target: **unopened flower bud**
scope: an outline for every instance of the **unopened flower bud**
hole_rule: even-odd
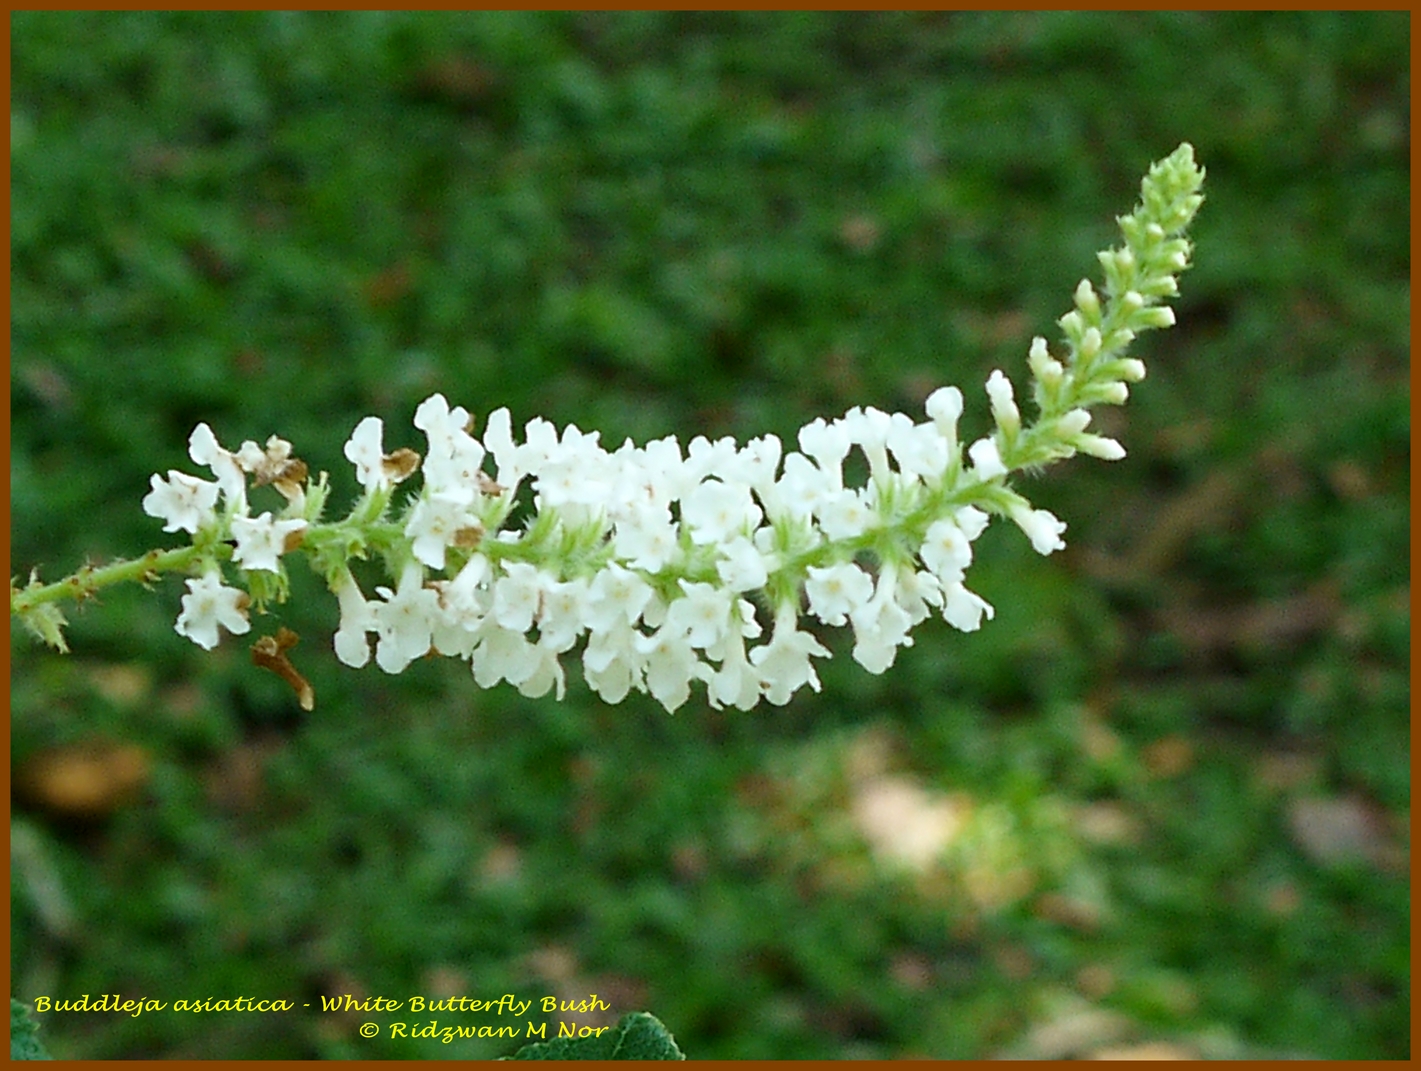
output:
[[[1148,308],[1143,308],[1134,314],[1133,321],[1143,327],[1160,328],[1173,326],[1176,322],[1175,314],[1172,308],[1168,306],[1155,306]]]
[[[1081,356],[1088,360],[1094,358],[1101,350],[1102,340],[1100,332],[1097,328],[1092,326],[1086,329],[1082,336],[1079,351]]]
[[[1118,405],[1123,404],[1128,398],[1128,388],[1125,383],[1117,381],[1103,385],[1101,399],[1104,403]]]
[[[1064,368],[1060,362],[1050,357],[1045,338],[1037,336],[1033,341],[1028,358],[1028,365],[1037,379],[1048,388],[1055,389],[1064,375]]]
[[[1011,436],[1020,430],[1020,412],[1014,401],[1014,395],[1011,383],[1000,370],[994,370],[986,384],[993,414],[997,424],[1005,435]]]
[[[1072,443],[1080,452],[1105,460],[1119,460],[1126,456],[1126,452],[1119,442],[1110,438],[1091,434],[1082,434],[1075,438]]]
[[[961,392],[956,386],[947,386],[934,391],[926,401],[926,412],[945,441],[949,454],[955,461],[958,457],[957,422],[963,410],[963,397]]]
[[[1077,307],[1088,321],[1094,322],[1099,320],[1101,313],[1099,301],[1090,281],[1086,279],[1082,279],[1075,291],[1074,300]]]

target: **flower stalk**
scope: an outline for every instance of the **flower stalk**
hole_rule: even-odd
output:
[[[1200,204],[1203,175],[1187,143],[1148,171],[1136,210],[1119,220],[1124,245],[1099,254],[1105,286],[1080,281],[1072,309],[1059,319],[1066,351],[1058,358],[1038,336],[1027,355],[1035,420],[1024,420],[1010,378],[995,370],[985,385],[995,430],[963,448],[956,428],[965,403],[956,387],[942,387],[926,399],[926,422],[865,407],[802,427],[790,452],[772,434],[747,443],[694,438],[684,454],[676,437],[606,451],[594,434],[533,419],[518,443],[506,408],[490,414],[481,440],[467,411],[436,394],[420,405],[413,421],[429,441],[423,457],[407,449],[384,454],[380,419],[362,419],[344,447],[364,491],[343,521],[322,521],[328,490],[278,436],[228,452],[204,423],[189,438],[189,455],[214,475],[209,481],[176,471],[154,476],[142,507],[170,532],[190,532],[192,545],[102,567],[86,566],[60,582],[11,588],[11,613],[49,645],[64,651],[62,602],[90,597],[108,585],[180,572],[189,576],[176,629],[206,648],[250,628],[249,614],[287,598],[286,557],[303,554],[336,596],[341,614],[333,645],[340,661],[358,668],[371,659],[392,674],[431,652],[465,659],[482,687],[508,681],[526,695],[564,694],[563,656],[580,646],[585,680],[608,703],[643,690],[674,711],[701,682],[712,706],[786,703],[801,686],[820,687],[812,660],[830,654],[803,625],[804,616],[855,631],[853,657],[872,673],[886,671],[915,626],[935,611],[960,630],[973,631],[994,609],[963,585],[975,541],[995,515],[1010,518],[1042,555],[1063,548],[1065,524],[1008,484],[1008,476],[1081,453],[1111,461],[1125,456],[1119,442],[1087,431],[1093,404],[1123,404],[1146,368],[1126,351],[1141,332],[1174,324],[1170,298],[1193,249],[1183,234]],[[283,674],[309,703],[309,686],[285,661],[290,634],[258,650],[258,663]],[[363,593],[349,563],[375,556],[391,584]],[[253,516],[248,483],[274,485],[287,505]],[[868,460],[869,477],[862,487],[846,486],[842,466],[854,448]],[[520,529],[508,524],[524,480],[533,490],[533,511]],[[423,486],[395,502],[399,485],[418,473]]]

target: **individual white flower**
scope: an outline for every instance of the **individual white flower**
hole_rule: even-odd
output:
[[[232,535],[236,543],[232,561],[249,571],[258,570],[277,572],[280,568],[278,559],[288,548],[293,536],[307,528],[308,522],[300,518],[273,520],[270,512],[265,512],[256,518],[234,517],[232,521]]]
[[[550,690],[555,690],[555,698],[561,702],[565,693],[565,674],[558,658],[558,652],[541,638],[538,643],[529,645],[530,649],[527,655],[530,670],[524,680],[515,686],[524,697],[537,698],[546,694]]]
[[[525,441],[518,449],[523,470],[531,474],[537,474],[545,464],[559,452],[559,440],[556,426],[543,418],[535,417],[525,425]]]
[[[762,683],[760,674],[747,658],[741,630],[732,628],[713,656],[719,656],[722,661],[718,670],[702,663],[698,668],[698,675],[706,682],[708,701],[714,710],[730,705],[742,710],[749,710],[757,704],[762,694]]]
[[[541,506],[559,507],[571,504],[598,508],[608,498],[610,487],[607,481],[606,454],[598,448],[585,453],[563,449],[540,468],[535,487]]]
[[[471,655],[471,666],[475,680],[481,687],[489,688],[505,680],[517,687],[532,678],[542,663],[543,657],[521,632],[505,628],[490,619],[479,630],[480,641]]]
[[[764,494],[775,482],[776,474],[782,454],[782,444],[777,436],[770,434],[750,440],[738,455],[740,478],[759,493]]]
[[[989,524],[990,518],[988,514],[972,506],[965,506],[956,510],[952,518],[969,543],[975,541],[982,533]]]
[[[738,593],[762,588],[767,581],[772,562],[751,540],[743,536],[737,536],[717,547],[721,556],[716,565],[718,575],[727,589]]]
[[[344,456],[355,466],[357,479],[368,493],[388,487],[391,481],[385,471],[383,447],[383,422],[379,417],[365,417],[354,429],[343,450]]]
[[[241,467],[232,453],[222,448],[207,423],[199,423],[189,438],[189,455],[194,462],[207,466],[213,471],[229,509],[237,513],[246,513],[246,479]]]
[[[676,529],[672,522],[668,511],[661,507],[645,506],[639,508],[631,515],[616,521],[614,543],[617,556],[635,568],[650,573],[658,572],[677,556],[679,548]]]
[[[464,659],[470,658],[478,642],[482,618],[472,622],[465,616],[451,613],[441,605],[439,615],[433,623],[430,640],[432,649],[442,656]]]
[[[855,538],[877,523],[879,519],[874,511],[867,505],[862,490],[843,489],[821,497],[817,510],[822,529],[829,538],[837,541]]]
[[[165,482],[157,473],[151,476],[149,494],[143,499],[142,506],[146,515],[165,520],[163,531],[172,532],[181,530],[193,533],[215,519],[215,509],[220,487],[216,482],[204,481],[171,469]]]
[[[874,674],[882,673],[894,663],[897,647],[913,645],[908,633],[913,623],[911,615],[901,606],[897,598],[898,567],[886,561],[880,568],[876,590],[872,598],[849,615],[855,631],[854,659]]]
[[[930,423],[916,425],[904,415],[895,413],[895,419],[890,429],[887,444],[901,472],[927,479],[940,477],[949,463],[949,446],[936,426]]]
[[[589,586],[586,603],[586,620],[593,632],[605,632],[636,623],[652,596],[652,588],[637,574],[613,562],[598,573]]]
[[[967,449],[974,465],[974,473],[977,479],[987,481],[1006,474],[1008,470],[1002,461],[998,447],[994,439],[988,437],[977,440]]]
[[[485,454],[484,445],[466,431],[471,421],[468,412],[461,407],[450,409],[442,394],[435,394],[421,404],[415,415],[415,426],[425,432],[429,445],[423,468],[426,491],[462,496],[469,502],[481,491],[485,480],[481,467]]]
[[[495,582],[492,616],[501,627],[520,633],[527,632],[538,613],[542,596],[548,579],[533,565],[525,562],[504,562],[503,567],[506,574]]]
[[[979,596],[965,588],[960,581],[948,581],[943,584],[943,594],[944,600],[942,612],[944,619],[960,630],[970,632],[979,629],[983,613],[990,620],[994,615],[994,608]]]
[[[585,609],[588,596],[588,581],[578,578],[567,582],[552,581],[546,584],[542,597],[542,610],[538,620],[540,646],[559,653],[572,647],[587,626]]]
[[[635,642],[638,651],[644,658],[645,683],[648,690],[669,712],[673,712],[688,699],[690,691],[690,681],[696,674],[698,659],[692,645],[679,630],[668,623],[651,636],[639,636]]]
[[[842,488],[842,464],[853,444],[842,423],[837,421],[830,425],[820,417],[801,428],[798,434],[798,442],[803,453],[813,458],[825,475],[831,487],[837,490]]]
[[[782,477],[775,485],[774,502],[779,509],[796,518],[807,518],[812,515],[823,497],[839,489],[824,472],[801,453],[793,452],[785,457]]]
[[[479,441],[462,432],[457,432],[454,448],[431,448],[422,468],[426,490],[462,497],[469,501],[488,487],[490,483],[481,468],[486,453]]]
[[[971,546],[963,532],[953,520],[940,519],[928,528],[919,555],[925,566],[941,580],[960,580],[965,569],[970,565],[972,557]]]
[[[413,421],[415,427],[425,432],[431,450],[454,452],[457,436],[466,435],[471,414],[461,407],[450,408],[443,394],[437,393],[428,398],[417,408]]]
[[[716,479],[707,479],[681,501],[681,521],[689,528],[690,538],[695,544],[723,543],[748,528],[754,528],[764,514],[752,499],[749,486],[741,483],[728,484]]]
[[[189,579],[185,582],[189,590],[181,599],[182,609],[175,625],[176,631],[206,649],[213,649],[219,642],[218,626],[237,636],[250,631],[250,623],[245,612],[250,598],[243,590],[223,586],[220,571],[213,570],[196,579]]]
[[[515,488],[526,471],[522,466],[520,452],[512,437],[510,411],[506,408],[500,408],[489,415],[484,431],[483,444],[494,456],[497,468],[495,481],[509,493]]]
[[[673,629],[685,636],[693,647],[704,649],[717,643],[728,631],[730,624],[732,596],[728,590],[706,583],[683,581],[678,581],[685,596],[674,600],[668,605],[663,629]]]
[[[405,535],[412,538],[412,551],[417,559],[431,568],[440,569],[444,568],[446,547],[453,544],[460,532],[469,528],[474,523],[466,511],[470,501],[462,495],[443,492],[432,492],[422,495],[411,511],[404,530]]]
[[[702,436],[695,436],[688,445],[685,470],[692,487],[711,476],[721,477],[732,482],[740,479],[740,461],[735,440],[727,435],[713,442]]]
[[[334,636],[334,648],[341,662],[353,668],[360,668],[368,663],[370,656],[368,633],[377,629],[376,617],[370,605],[364,598],[353,577],[346,573],[336,591],[340,607],[340,625]]]
[[[1033,510],[1023,503],[1014,503],[1008,507],[1008,515],[1025,533],[1038,553],[1045,555],[1065,547],[1065,543],[1060,537],[1067,527],[1065,523],[1046,510],[1042,509]]]
[[[810,657],[827,657],[830,652],[822,646],[812,634],[797,630],[797,613],[792,605],[777,615],[771,641],[752,650],[749,657],[759,673],[765,697],[775,705],[787,704],[794,692],[807,683],[817,692],[821,689],[820,681],[810,661]]]
[[[452,580],[443,582],[440,592],[440,600],[447,612],[467,619],[469,627],[475,627],[486,609],[480,595],[486,590],[485,583],[491,574],[492,568],[487,558],[481,552],[470,555],[468,560]]]
[[[825,567],[809,567],[805,588],[811,611],[824,623],[834,626],[844,625],[848,616],[869,600],[873,593],[873,579],[862,569],[851,561]]]
[[[386,601],[372,606],[378,638],[376,660],[381,669],[390,674],[399,673],[415,659],[423,656],[430,650],[432,630],[439,614],[438,594],[423,585],[422,569],[418,564],[412,563],[405,567],[396,592],[384,586],[375,589]]]
[[[432,632],[431,641],[436,650],[443,655],[468,658],[479,640],[479,630],[486,617],[492,597],[484,583],[492,571],[485,555],[475,553],[452,580],[431,582],[430,586],[436,590],[441,613]]]
[[[568,500],[583,504],[593,504],[607,494],[607,451],[600,446],[601,432],[582,432],[574,422],[563,429],[563,436],[549,459],[549,463],[565,464],[577,475],[581,485],[568,489]],[[549,478],[549,466],[544,463],[542,477]]]
[[[898,637],[897,641],[891,636],[866,632],[863,636],[856,638],[853,654],[854,659],[869,672],[876,674],[882,674],[895,663],[898,646],[911,646],[911,639]]]
[[[609,516],[616,520],[624,515],[623,508],[655,507],[664,510],[695,486],[697,481],[690,479],[675,435],[649,442],[644,448],[637,448],[629,439],[609,458],[620,467],[612,501],[606,503]]]
[[[854,407],[838,422],[851,441],[859,445],[870,463],[870,478],[875,482],[883,482],[890,474],[886,450],[887,440],[892,427],[892,418],[886,413],[873,407]]]
[[[607,703],[619,703],[634,685],[640,688],[642,657],[636,646],[643,635],[623,622],[610,628],[593,632],[589,637],[583,653],[584,674],[590,687]]]
[[[940,608],[943,604],[942,584],[936,576],[930,572],[907,568],[900,570],[894,596],[899,605],[908,613],[911,624],[915,626],[930,615],[930,607]]]

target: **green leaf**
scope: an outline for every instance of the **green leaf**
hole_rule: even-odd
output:
[[[664,1025],[648,1012],[626,1014],[615,1026],[598,1035],[581,1038],[564,1038],[527,1045],[504,1059],[525,1060],[684,1060],[685,1057]]]
[[[38,1025],[31,1016],[26,1005],[12,998],[11,1035],[11,1060],[46,1060],[52,1059],[37,1038]]]

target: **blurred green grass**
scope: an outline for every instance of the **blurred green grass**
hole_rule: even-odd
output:
[[[1399,1058],[1409,1055],[1409,246],[1409,17],[1406,13],[1140,14],[15,13],[12,20],[12,566],[48,577],[161,542],[139,505],[151,472],[187,467],[185,437],[203,419],[229,444],[280,433],[347,498],[355,486],[339,448],[360,416],[383,416],[389,445],[418,445],[410,414],[435,389],[482,415],[498,406],[622,437],[780,434],[858,404],[913,411],[942,382],[965,388],[970,435],[987,421],[979,385],[994,366],[1021,380],[1029,336],[1051,330],[1153,161],[1188,139],[1210,173],[1176,329],[1141,342],[1150,373],[1124,411],[1096,417],[1131,453],[1116,466],[1077,460],[1032,483],[1032,496],[1068,521],[1068,552],[1042,560],[1007,527],[983,537],[973,583],[999,612],[977,635],[926,625],[885,677],[866,675],[836,639],[823,693],[748,715],[690,705],[672,719],[642,696],[607,709],[578,685],[562,705],[474,687],[465,667],[422,662],[397,678],[342,669],[328,653],[335,601],[299,570],[280,620],[306,637],[296,656],[320,697],[309,716],[233,642],[208,656],[172,633],[179,585],[110,594],[74,616],[69,659],[12,640],[14,995],[282,996],[599,993],[621,1012],[652,1010],[692,1058],[1056,1056],[1160,1044],[1186,1055]],[[360,1039],[333,1016],[49,1016],[44,1039],[56,1057],[486,1057],[509,1045]],[[922,873],[894,873],[866,815],[886,800],[954,835],[947,859]],[[59,803],[56,767],[98,783],[87,819]]]

